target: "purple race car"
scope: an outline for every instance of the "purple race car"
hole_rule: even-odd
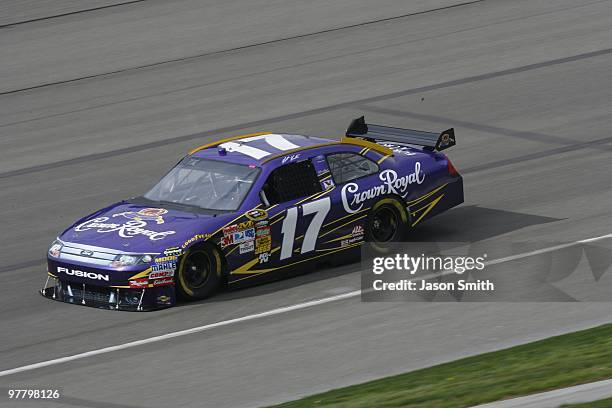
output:
[[[310,262],[324,261],[358,251],[364,241],[382,253],[390,242],[401,240],[411,228],[429,218],[463,202],[463,181],[448,158],[439,151],[456,144],[453,128],[439,134],[367,124],[362,117],[352,122],[345,136],[339,141],[297,135],[262,133],[240,136],[204,145],[191,151],[146,194],[111,205],[78,221],[59,235],[48,250],[48,275],[41,293],[48,298],[65,302],[121,310],[151,310],[173,306],[178,298],[189,300],[207,298],[221,286],[246,281],[278,271],[282,274]]]

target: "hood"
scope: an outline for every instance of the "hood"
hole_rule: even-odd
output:
[[[59,238],[63,241],[119,250],[127,252],[145,253],[162,252],[166,248],[180,245],[196,235],[212,233],[236,216],[235,212],[218,215],[203,214],[195,212],[186,211],[167,206],[155,207],[127,202],[121,202],[112,205],[78,221],[61,234]]]

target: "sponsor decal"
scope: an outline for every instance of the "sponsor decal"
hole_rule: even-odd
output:
[[[362,236],[358,236],[342,240],[341,243],[341,247],[345,247],[355,243],[363,241],[363,234]]]
[[[224,236],[233,234],[237,232],[243,231],[248,229],[253,228],[254,224],[252,220],[248,220],[250,221],[247,221],[236,224],[231,225],[223,228],[223,232]]]
[[[220,241],[221,248],[231,245],[237,244],[241,244],[255,239],[255,234],[254,221],[250,220],[240,223],[231,225],[223,228],[223,236]]]
[[[296,160],[300,158],[300,154],[298,153],[299,154],[294,154],[286,156],[282,159],[282,164],[285,164]]]
[[[165,257],[161,257],[155,258],[155,263],[161,263],[165,262],[176,261],[178,257],[176,256],[163,256]]]
[[[239,249],[239,253],[242,254],[252,252],[254,251],[254,241],[250,240],[252,241],[250,241],[240,244]]]
[[[364,229],[362,225],[357,225],[353,228],[352,232],[352,236],[363,236],[365,232],[364,233]]]
[[[455,140],[454,136],[448,133],[445,133],[441,135],[441,139],[438,147],[439,149],[437,150],[442,150],[440,149],[449,146],[447,145],[454,144]]]
[[[268,234],[268,236],[264,236],[260,237],[255,240],[255,254],[260,254],[266,252],[270,252],[271,250],[271,238]]]
[[[129,283],[130,288],[147,288],[149,283],[147,278],[137,278],[139,279],[130,280]]]
[[[157,303],[166,305],[171,304],[171,297],[170,297],[166,295],[162,295],[158,297],[157,298]]]
[[[112,216],[123,216],[129,219],[132,219],[140,221],[154,221],[158,224],[163,224],[164,220],[162,216],[168,212],[166,209],[158,208],[145,208],[135,212],[127,212],[119,213]]]
[[[233,244],[233,235],[229,235],[231,236],[223,236],[220,241],[220,244],[222,248],[226,247]]]
[[[127,238],[133,238],[134,236],[141,235],[147,236],[150,240],[155,241],[160,240],[169,235],[175,234],[175,231],[154,231],[143,228],[147,226],[147,221],[135,220],[128,221],[122,224],[112,223],[107,223],[110,217],[99,217],[80,224],[73,229],[78,232],[81,232],[94,229],[99,233],[105,233],[116,232],[120,237]],[[114,217],[122,214],[115,214]]]
[[[262,221],[258,221],[255,223],[255,227],[259,228],[268,226],[269,225],[269,221],[267,220],[260,220]]]
[[[254,240],[255,238],[255,230],[256,229],[253,228],[246,230],[234,234],[234,241],[235,243],[248,241],[250,240]]]
[[[173,278],[162,278],[164,279],[159,279],[155,280],[152,282],[154,287],[156,287],[172,285],[174,284],[174,282]]]
[[[422,184],[425,179],[425,173],[421,172],[421,163],[416,161],[414,172],[400,177],[395,170],[388,169],[383,171],[378,175],[383,184],[361,191],[359,191],[359,185],[353,182],[345,184],[341,191],[341,195],[343,206],[346,212],[351,213],[357,212],[363,208],[364,202],[382,195],[395,194],[405,197],[408,193],[408,187],[413,184]]]
[[[175,256],[177,257],[181,255],[182,253],[182,248],[178,247],[171,247],[164,250],[164,255],[169,256]]]
[[[331,178],[329,179],[323,180],[322,183],[323,190],[328,190],[334,187],[334,183],[332,179]]]
[[[260,209],[256,209],[246,212],[246,214],[245,214],[248,219],[252,221],[259,221],[268,218],[268,214],[267,211]]]
[[[269,260],[271,255],[270,252],[264,252],[260,254],[259,253],[258,261],[259,259],[259,264],[267,263]]]
[[[384,146],[390,148],[393,152],[401,154],[407,156],[413,156],[417,154],[414,152],[407,146],[400,145],[392,143],[378,143]]]
[[[202,240],[206,240],[210,238],[210,234],[197,234],[190,238],[181,245],[181,248],[184,249],[188,246],[194,242]]]
[[[151,268],[152,272],[165,272],[170,271],[174,272],[176,268],[176,261],[169,261],[167,262],[163,262],[156,264],[152,265]]]
[[[174,270],[163,270],[159,271],[154,271],[149,274],[149,279],[159,279],[173,277],[175,272]]]
[[[268,226],[264,227],[262,227],[257,229],[256,232],[256,238],[264,237],[265,236],[269,236],[271,233],[270,227]]]
[[[73,269],[62,267],[57,267],[57,273],[63,273],[68,275],[87,278],[95,280],[100,280],[109,281],[109,275],[102,274],[98,273],[82,271],[77,269]]]
[[[251,241],[255,239],[255,231],[254,227],[249,229],[235,232],[232,234],[228,236],[231,237],[231,243],[234,244],[239,244],[244,242]]]

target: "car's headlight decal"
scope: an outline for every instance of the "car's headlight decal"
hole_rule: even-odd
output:
[[[48,252],[49,255],[55,258],[59,258],[61,254],[61,251],[63,247],[63,243],[60,241],[56,239],[57,240],[54,240],[49,249]]]
[[[153,259],[150,254],[118,254],[111,264],[112,267],[117,267],[138,265],[151,263]]]

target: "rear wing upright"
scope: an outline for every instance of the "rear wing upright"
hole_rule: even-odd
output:
[[[431,132],[399,128],[370,124],[366,124],[364,116],[362,116],[352,121],[346,132],[346,137],[360,138],[370,142],[384,141],[410,144],[424,146],[424,149],[431,151],[435,150],[440,151],[456,145],[454,128],[451,128],[439,134]]]

